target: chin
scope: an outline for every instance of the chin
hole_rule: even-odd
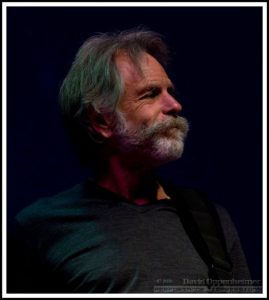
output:
[[[152,153],[153,158],[159,165],[162,164],[167,163],[171,161],[179,159],[182,156],[184,148],[184,143],[182,139],[177,139],[177,140],[169,138],[160,138],[162,139],[158,139],[154,145]]]

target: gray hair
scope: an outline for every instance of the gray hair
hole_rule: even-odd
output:
[[[168,55],[168,51],[167,47],[162,40],[160,35],[151,31],[139,29],[130,30],[114,33],[103,33],[93,36],[86,40],[77,53],[74,61],[67,75],[62,84],[60,91],[60,106],[66,128],[75,146],[79,152],[83,162],[89,163],[92,159],[99,146],[97,142],[98,136],[91,127],[91,121],[88,112],[92,110],[100,114],[109,113],[114,117],[120,99],[124,90],[124,83],[116,66],[115,57],[121,53],[127,54],[136,66],[140,69],[139,59],[142,53],[145,52],[153,56],[161,65],[166,66]]]

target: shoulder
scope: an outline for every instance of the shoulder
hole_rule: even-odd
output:
[[[104,213],[109,201],[95,192],[95,186],[89,186],[88,181],[87,181],[80,184],[78,184],[69,189],[59,193],[50,197],[41,198],[22,210],[16,217],[17,224],[21,227],[31,231],[44,228],[51,228],[49,227],[57,228],[59,223],[63,228],[63,224],[68,224],[78,222],[87,218],[88,222]]]
[[[237,230],[227,209],[220,204],[213,200],[204,192],[198,189],[192,188],[178,187],[174,187],[168,186],[169,191],[178,203],[182,201],[186,203],[187,206],[193,210],[202,211],[205,203],[209,208],[209,212],[214,214],[217,218],[220,224],[221,228],[223,232],[227,247],[228,250],[231,250],[235,242],[239,239]]]
[[[25,226],[30,225],[36,222],[40,222],[43,219],[50,218],[61,213],[63,211],[67,212],[74,204],[77,201],[81,198],[82,192],[82,186],[83,185],[79,184],[65,191],[59,193],[50,197],[41,198],[37,200],[28,206],[23,209],[16,217],[16,221],[20,224]]]

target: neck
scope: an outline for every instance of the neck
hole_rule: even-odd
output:
[[[134,166],[123,161],[119,157],[115,156],[102,161],[102,163],[99,162],[97,169],[96,167],[97,172],[95,172],[94,179],[100,186],[120,195],[129,201],[138,205],[148,204],[154,200],[157,200],[165,198],[169,198],[165,193],[162,187],[158,183],[155,177],[153,170]]]

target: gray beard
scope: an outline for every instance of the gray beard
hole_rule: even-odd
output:
[[[135,160],[139,160],[143,159],[142,163],[149,163],[155,166],[180,158],[182,156],[184,148],[184,140],[189,129],[188,121],[185,118],[177,116],[178,117],[171,116],[165,120],[160,122],[157,122],[151,125],[143,124],[140,128],[136,129],[130,128],[123,114],[117,111],[117,120],[115,128],[115,135],[117,142],[117,149],[126,156],[129,156]]]

